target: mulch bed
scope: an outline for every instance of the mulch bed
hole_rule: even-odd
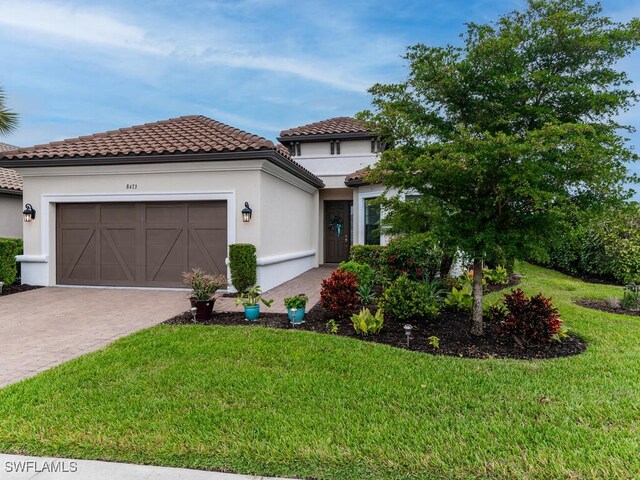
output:
[[[509,339],[496,334],[497,325],[485,321],[485,336],[478,338],[469,334],[470,320],[469,316],[443,312],[435,322],[413,322],[413,329],[408,348],[402,322],[387,320],[382,330],[378,335],[364,337],[356,333],[349,319],[335,319],[338,329],[337,335],[340,335],[430,354],[474,358],[494,358],[539,359],[562,357],[580,354],[586,349],[586,342],[575,336],[570,336],[560,343],[556,342],[522,349]],[[210,320],[197,323],[208,325],[235,326],[254,326],[311,331],[317,333],[330,334],[327,322],[331,317],[319,304],[305,314],[305,323],[292,327],[286,314],[262,313],[256,322],[246,321],[242,312],[215,312]],[[166,324],[193,324],[188,311],[164,322]],[[429,336],[439,337],[439,348],[435,348],[429,344]]]
[[[23,292],[40,288],[43,287],[29,285],[27,284],[19,285],[10,285],[9,286],[5,285],[2,288],[2,292],[0,295],[2,297],[9,295]]]
[[[487,295],[491,293],[505,289],[509,289],[510,290],[514,287],[520,284],[522,280],[522,276],[514,273],[515,274],[511,274],[506,285],[489,283],[485,284],[484,294]]]
[[[589,299],[581,299],[574,302],[578,305],[587,308],[603,311],[608,313],[621,314],[636,316],[640,316],[640,310],[634,310],[628,309],[621,307],[614,307],[610,306],[607,302],[603,300]]]

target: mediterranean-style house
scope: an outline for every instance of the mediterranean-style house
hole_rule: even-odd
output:
[[[364,170],[374,163],[383,146],[359,119],[339,117],[282,131],[276,143],[202,116],[186,116],[172,119],[0,153],[0,167],[15,169],[24,179],[24,203],[32,206],[35,215],[26,215],[23,223],[24,255],[20,256],[23,283],[48,286],[63,285],[151,287],[181,287],[181,273],[197,266],[213,273],[228,273],[227,246],[233,243],[252,243],[258,248],[258,282],[265,291],[318,265],[346,260],[351,244],[380,243],[385,240],[376,235],[380,209],[370,203],[383,189],[364,182]]]
[[[8,169],[0,168],[0,238],[22,238],[22,218],[20,214],[23,208],[22,201],[22,180],[20,176],[16,171]],[[17,149],[19,147],[0,142],[0,153]]]

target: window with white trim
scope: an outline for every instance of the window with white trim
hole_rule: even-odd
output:
[[[380,220],[381,214],[380,205],[375,203],[376,198],[364,198],[364,245],[380,245]]]

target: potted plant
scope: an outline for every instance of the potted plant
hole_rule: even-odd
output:
[[[194,268],[192,271],[183,273],[183,284],[192,289],[190,297],[191,307],[196,307],[196,320],[208,320],[211,316],[216,299],[212,297],[218,289],[226,287],[227,281],[225,275],[214,275],[208,274],[198,268]]]
[[[250,321],[254,321],[258,319],[260,312],[260,302],[262,302],[265,306],[270,307],[274,300],[268,300],[264,298],[260,286],[254,286],[242,293],[236,300],[236,305],[242,304],[244,306],[245,314],[245,318]]]
[[[289,319],[291,323],[295,324],[304,323],[305,308],[308,301],[308,297],[303,294],[292,296],[284,299],[284,304],[287,309]],[[295,312],[293,311],[295,308]]]

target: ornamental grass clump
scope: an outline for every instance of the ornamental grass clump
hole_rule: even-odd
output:
[[[192,297],[199,301],[206,301],[210,300],[217,290],[227,286],[227,281],[225,275],[211,275],[198,268],[194,268],[192,271],[183,273],[183,284],[192,289]]]

